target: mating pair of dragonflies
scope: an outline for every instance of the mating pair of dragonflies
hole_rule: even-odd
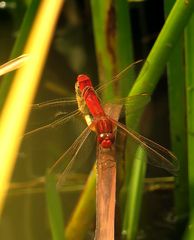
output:
[[[75,86],[76,96],[76,100],[53,100],[33,105],[32,108],[39,109],[55,106],[59,106],[67,104],[77,104],[77,110],[63,114],[63,116],[53,122],[31,131],[27,132],[25,136],[33,134],[46,129],[53,128],[78,116],[82,117],[86,123],[86,127],[80,135],[58,160],[54,164],[50,169],[51,171],[55,172],[58,167],[64,159],[69,162],[64,171],[71,167],[84,143],[90,134],[90,133],[95,131],[97,142],[102,149],[110,149],[115,141],[116,130],[120,132],[126,136],[129,137],[146,150],[149,156],[148,163],[152,165],[166,169],[169,172],[174,174],[177,168],[175,164],[176,162],[176,158],[174,154],[162,146],[141,135],[134,130],[130,129],[120,122],[113,119],[105,112],[100,100],[99,101],[98,93],[108,85],[109,83],[103,85],[96,90],[94,90],[91,80],[87,75],[83,74],[78,76]],[[18,68],[29,58],[26,54],[21,56],[0,66],[0,76]],[[150,98],[148,94],[141,94],[117,100],[117,103],[125,105],[125,106],[130,105],[132,106],[134,102],[143,107],[149,100]],[[137,63],[133,63],[116,76],[111,82],[113,83],[119,80],[121,75],[129,70],[131,66]]]

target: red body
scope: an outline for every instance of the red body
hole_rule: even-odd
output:
[[[82,95],[90,112],[94,119],[95,131],[96,129],[98,141],[103,148],[110,148],[115,139],[114,128],[112,121],[108,118],[103,109],[95,92],[92,85],[90,78],[86,75],[79,75],[77,78],[78,85]]]

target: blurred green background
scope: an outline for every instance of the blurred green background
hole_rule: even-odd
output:
[[[79,135],[84,126],[78,119],[73,120],[56,128],[43,131],[24,138],[19,154],[12,181],[3,214],[0,223],[0,239],[13,240],[52,239],[45,196],[45,176],[48,168],[56,161]],[[90,75],[95,85],[99,84],[97,62],[94,39],[91,8],[89,0],[67,0],[62,9],[54,35],[40,85],[34,102],[37,103],[57,98],[74,97],[74,86],[77,74],[86,73]],[[174,207],[173,196],[174,181],[173,177],[167,178],[169,174],[162,170],[147,166],[147,177],[166,177],[164,181],[158,178],[155,182],[148,179],[145,187],[141,209],[140,220],[136,239],[158,239],[163,240],[182,239],[187,212],[182,216],[183,220],[177,229],[176,219],[172,211]],[[128,11],[130,15],[134,60],[146,58],[164,23],[164,10],[163,1],[145,0],[139,1],[131,0],[128,6]],[[169,125],[168,95],[166,73],[164,73],[152,97],[152,101],[146,109],[141,129],[144,134],[164,146],[170,148]],[[29,1],[19,1],[0,1],[0,65],[8,60],[19,31],[26,10],[29,6]],[[77,202],[85,181],[95,159],[95,139],[93,135],[86,143],[86,147],[80,154],[91,160],[76,164],[83,170],[80,174],[70,176],[70,184],[64,188],[60,194],[63,208],[64,221],[66,225]],[[74,108],[69,106],[32,111],[26,131],[34,129],[56,119],[63,112],[70,111]],[[93,239],[95,228],[95,219],[94,219],[84,239]],[[122,223],[121,219],[116,221],[117,233],[119,235]],[[117,219],[122,218],[117,211]],[[117,239],[125,239],[117,236]]]

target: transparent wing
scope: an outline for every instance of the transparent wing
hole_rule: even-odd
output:
[[[29,136],[31,135],[39,132],[46,129],[51,129],[63,124],[64,124],[73,118],[78,116],[82,114],[80,112],[79,110],[75,110],[75,111],[69,113],[65,113],[63,114],[64,116],[48,124],[46,124],[43,126],[37,128],[33,130],[29,131],[24,134],[24,137]]]
[[[34,113],[35,110],[49,109],[52,108],[52,109],[60,107],[70,108],[71,107],[76,106],[77,109],[77,102],[75,98],[69,98],[71,99],[64,98],[60,98],[62,99],[56,99],[32,105],[32,109]],[[134,109],[133,106],[134,105],[138,106],[139,107],[134,110],[137,110],[144,107],[143,106],[150,100],[150,96],[146,94],[140,94],[135,96],[119,99],[114,99],[113,103],[119,104],[123,104],[125,105],[127,109]],[[143,62],[144,61],[140,60],[133,63],[128,66],[122,71],[114,77],[112,81],[109,82],[102,85],[97,91],[100,92],[110,84],[116,81],[121,80],[119,79],[128,72],[134,66],[138,65],[138,64]],[[37,131],[45,129],[50,127],[50,124],[49,124],[44,127],[39,129],[37,129]],[[66,112],[70,112],[69,110],[65,111]],[[56,125],[58,124],[58,121],[57,120]],[[55,114],[55,116],[57,115],[59,114]],[[55,123],[54,121],[54,125],[55,127]],[[59,122],[61,122],[60,119]]]
[[[62,172],[58,179],[57,186],[59,187],[63,185],[65,181],[65,179],[77,157],[78,154],[83,145],[90,134],[91,133],[91,129],[88,127],[87,127],[74,142],[68,149],[65,153],[61,155],[61,156],[49,170],[50,173],[58,174]]]
[[[177,171],[178,171],[177,160],[176,156],[171,152],[162,146],[143,136],[131,129],[127,129],[126,126],[112,119],[111,120],[112,122],[120,128],[123,132],[129,136],[137,143],[141,145],[147,152],[150,157],[149,159],[148,157],[148,163],[154,166],[158,167],[163,168],[174,175],[176,175]]]
[[[41,103],[33,104],[32,106],[32,110],[42,109],[46,108],[62,106],[69,105],[77,105],[77,100],[74,98],[62,98],[58,99],[55,99],[47,101]],[[140,60],[133,63],[128,66],[118,74],[110,81],[100,86],[100,87],[95,91],[99,93],[110,84],[111,84],[116,81],[120,80],[123,75],[127,73],[132,67],[138,64],[143,62],[143,60]],[[115,103],[123,103],[128,104],[129,101],[131,106],[133,101],[133,96],[129,98],[118,99],[120,100],[115,100]],[[141,94],[144,95],[146,94]],[[145,95],[144,98],[145,100]]]
[[[46,101],[41,103],[33,104],[32,106],[32,110],[38,110],[46,108],[50,108],[55,107],[69,105],[76,105],[77,107],[77,102],[75,98],[61,98],[59,99],[55,99]]]
[[[12,60],[11,60],[4,64],[0,66],[0,76],[1,76],[7,73],[17,69],[21,67],[29,58],[29,55],[25,54],[24,54],[20,56]]]
[[[150,95],[145,93],[146,94],[140,94],[131,96],[124,98],[116,99],[112,102],[115,104],[118,104],[123,106],[123,109],[120,115],[122,118],[122,114],[123,115],[127,116],[128,114],[133,113],[142,109],[149,103],[151,99]]]
[[[139,112],[144,110],[145,106],[149,103],[151,98],[150,95],[146,94],[137,94],[139,95],[134,95],[126,98],[122,98],[114,101],[113,105],[116,104],[121,106],[121,109],[119,117],[121,119],[126,119],[126,117],[132,114],[134,114],[138,111]],[[109,116],[110,116],[110,113],[105,113]],[[107,105],[106,103],[105,105]]]
[[[131,113],[139,110],[144,108],[146,104],[150,101],[150,95],[146,94],[140,94],[128,97],[119,99],[115,99],[114,102],[115,104],[119,104],[124,106],[121,116],[123,115],[127,115]],[[53,117],[58,117],[61,115],[63,116],[56,120],[55,120],[50,123],[44,125],[33,130],[27,132],[24,136],[28,136],[46,129],[53,128],[66,123],[67,122],[72,118],[81,115],[80,111],[77,109],[71,112],[61,112],[59,111],[54,114],[53,113]],[[76,105],[76,100],[70,99],[69,100],[65,99],[56,99],[54,100],[48,101],[32,105],[32,109],[35,110],[40,110],[48,108],[48,109],[63,106],[67,107],[68,104],[72,105]],[[127,111],[124,110],[127,109]]]
[[[33,104],[32,107],[32,116],[36,116],[37,120],[39,118],[42,123],[40,127],[37,127],[33,130],[28,131],[24,136],[28,136],[46,129],[54,128],[60,125],[64,124],[70,120],[74,117],[81,115],[80,112],[77,107],[77,103],[75,99],[71,98],[63,98],[59,99],[55,99],[39,103]]]
[[[133,68],[136,66],[141,67],[145,61],[143,60],[139,60],[137,61],[136,61],[129,65],[121,71],[115,76],[114,76],[112,80],[106,83],[102,84],[99,86],[97,86],[96,90],[97,94],[101,94],[99,93],[102,92],[105,88],[109,87],[107,86],[121,80],[125,75],[129,73],[129,71],[133,69],[134,70]]]

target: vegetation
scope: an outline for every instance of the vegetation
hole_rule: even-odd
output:
[[[102,1],[97,0],[81,1],[59,1],[55,4],[51,1],[18,1],[9,2],[1,9],[0,28],[2,33],[0,41],[1,51],[0,62],[4,64],[9,54],[11,59],[23,53],[29,54],[29,61],[15,74],[8,74],[0,80],[0,94],[1,117],[0,124],[0,183],[1,187],[0,194],[0,237],[7,240],[18,239],[93,239],[95,230],[95,152],[95,139],[92,135],[85,144],[86,148],[80,151],[78,163],[74,162],[71,170],[67,176],[67,183],[60,191],[56,191],[54,177],[47,172],[49,168],[75,140],[84,127],[76,117],[58,128],[47,128],[43,131],[25,137],[24,132],[42,126],[72,110],[71,104],[54,108],[37,108],[30,113],[32,102],[40,102],[56,98],[73,97],[76,75],[85,72],[92,76],[96,85],[110,80],[136,59],[144,59],[141,70],[136,79],[138,64],[123,74],[120,81],[114,82],[105,88],[101,96],[103,100],[136,95],[143,93],[153,96],[153,100],[146,109],[140,108],[138,100],[126,109],[127,115],[126,122],[127,128],[142,129],[151,137],[172,150],[177,157],[178,172],[175,177],[162,170],[146,166],[147,156],[140,145],[136,148],[131,141],[127,141],[127,147],[119,151],[125,140],[119,138],[117,162],[117,195],[115,240],[121,236],[125,239],[157,239],[159,234],[161,239],[191,239],[194,233],[193,228],[194,211],[193,164],[193,88],[194,80],[192,71],[193,67],[193,55],[194,19],[192,15],[194,8],[194,1],[171,0],[164,3],[160,0],[156,8],[154,1]],[[5,43],[4,36],[10,40]],[[160,21],[159,27],[154,23]],[[168,129],[171,137],[169,142]],[[58,174],[64,169],[60,168]],[[143,113],[143,121],[140,120]],[[70,153],[67,157],[72,157]]]

